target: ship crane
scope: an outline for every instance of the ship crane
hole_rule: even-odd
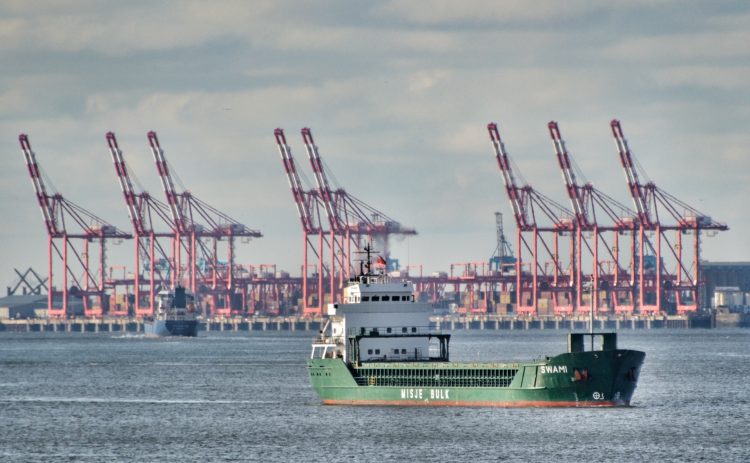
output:
[[[580,184],[557,122],[550,121],[548,127],[568,197],[575,214],[575,246],[576,250],[575,263],[576,307],[581,312],[586,312],[585,304],[589,304],[589,311],[602,312],[613,306],[617,312],[632,312],[633,308],[636,239],[635,231],[636,213],[594,187],[590,182]],[[627,235],[631,236],[630,275],[621,262],[621,257],[619,242],[620,235]],[[600,294],[604,290],[610,297],[610,305],[600,304]],[[584,262],[583,253],[585,248],[591,263]],[[619,300],[618,295],[628,295],[627,302]],[[584,302],[584,292],[589,292],[590,298],[588,302]],[[600,244],[604,250],[604,256],[600,251]],[[591,268],[590,272],[585,272],[585,268]],[[599,222],[606,219],[604,225]]]
[[[108,289],[113,289],[118,282],[106,280],[106,240],[120,240],[133,238],[130,234],[124,232],[92,213],[66,199],[59,192],[49,193],[41,174],[41,170],[26,134],[20,134],[19,139],[48,235],[48,316],[55,318],[64,318],[70,314],[69,296],[80,295],[83,299],[84,315],[88,317],[101,317],[104,313],[104,308],[109,307]],[[53,281],[53,269],[61,263],[62,269],[62,292],[56,290]],[[96,268],[90,262],[90,243],[97,243],[99,251]],[[61,294],[63,304],[59,307],[55,307],[55,294]],[[98,299],[98,305],[91,306],[91,297]],[[112,315],[123,315],[116,311],[108,310]],[[77,228],[70,231],[69,226]]]
[[[239,285],[235,274],[235,240],[239,237],[248,239],[262,237],[261,233],[244,225],[196,197],[190,191],[176,192],[168,164],[156,133],[152,130],[148,135],[148,140],[167,200],[174,226],[175,239],[179,243],[183,238],[188,240],[188,286],[195,295],[200,287],[210,288],[213,297],[212,310],[214,315],[228,315],[231,297],[240,289],[244,300],[246,296],[247,282]],[[227,242],[227,259],[226,270],[220,267],[218,255],[218,244],[221,240]],[[206,275],[198,264],[198,249],[210,265],[211,276]],[[176,257],[175,267],[179,276],[181,267],[180,246],[176,245],[175,253]],[[223,308],[219,307],[218,298],[221,294],[225,303]],[[202,240],[210,238],[212,245],[210,250]]]
[[[176,275],[174,250],[181,244],[175,240],[175,226],[168,206],[155,198],[145,191],[136,192],[121,149],[113,132],[107,132],[106,139],[134,232],[136,243],[134,283],[134,295],[135,299],[134,310],[136,317],[153,316],[156,303],[156,294],[162,289],[171,289],[176,285]],[[143,270],[148,273],[148,302],[144,305],[142,300]],[[172,256],[161,242],[160,238],[169,239]],[[165,231],[155,231],[155,222],[159,222]],[[168,269],[162,269],[158,262],[168,263]]]
[[[677,312],[684,313],[698,311],[700,284],[700,234],[702,230],[727,231],[728,225],[716,221],[661,189],[654,182],[642,183],[631,152],[619,121],[613,119],[610,124],[616,147],[625,175],[629,191],[638,214],[640,245],[638,268],[639,303],[641,312],[663,312],[672,295]],[[645,260],[646,232],[655,234],[655,257],[653,272],[649,272]],[[683,258],[682,234],[692,234],[694,238],[692,262],[688,259]],[[663,262],[664,257],[671,258],[674,262],[676,271],[670,275]],[[675,242],[671,242],[666,232],[675,231]],[[663,241],[666,245],[667,254],[663,252]],[[666,218],[670,223],[662,223]]]
[[[487,125],[490,138],[517,226],[516,291],[516,311],[522,314],[536,314],[538,310],[538,302],[542,292],[551,292],[555,314],[568,314],[573,311],[574,271],[573,264],[566,270],[559,257],[559,237],[570,234],[571,265],[575,246],[572,233],[575,228],[573,213],[527,184],[521,187],[517,185],[509,157],[499,133],[497,124],[493,122]],[[524,272],[524,252],[530,254],[530,266],[528,273]],[[546,218],[550,225],[538,226],[537,219]],[[551,275],[547,268],[547,262],[551,263]],[[552,240],[551,247],[547,237],[551,236]],[[539,244],[544,252],[540,253]],[[563,295],[567,300],[563,302]]]

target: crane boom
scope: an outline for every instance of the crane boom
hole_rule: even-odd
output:
[[[150,131],[147,136],[149,141],[150,146],[165,193],[172,217],[174,223],[179,233],[184,234],[189,233],[188,224],[178,198],[170,172],[156,133],[155,131]]]
[[[31,147],[27,134],[19,134],[19,140],[26,162],[32,182],[49,236],[60,236],[61,232],[58,225],[54,208],[50,203],[50,196],[47,192],[44,182],[41,176],[39,167],[34,153]]]
[[[314,229],[312,217],[305,203],[305,193],[298,173],[297,172],[294,159],[290,148],[287,143],[283,129],[277,128],[274,132],[277,144],[285,170],[290,188],[292,192],[296,208],[304,231],[308,233],[314,233]]]
[[[627,141],[624,136],[619,120],[613,119],[610,124],[622,165],[624,169],[625,175],[638,217],[641,223],[648,228],[652,228],[654,224],[651,219],[643,186],[640,182],[638,175],[634,165]]]
[[[522,202],[520,188],[517,186],[508,157],[498,130],[497,124],[493,122],[488,124],[487,128],[495,151],[498,164],[501,171],[506,189],[517,224],[518,228],[526,228],[530,226],[527,220],[527,214]]]
[[[569,156],[563,140],[561,136],[557,122],[553,121],[548,123],[548,127],[560,168],[573,211],[580,227],[586,229],[591,227],[584,203],[580,186],[578,185],[575,173],[572,168]]]
[[[141,213],[138,208],[137,201],[137,196],[135,192],[123,158],[121,149],[119,147],[115,134],[109,131],[106,136],[110,152],[112,156],[116,172],[125,200],[130,218],[135,231],[136,235],[143,235],[151,231],[147,230]]]
[[[323,167],[321,159],[318,151],[318,147],[315,145],[310,128],[303,128],[301,131],[302,136],[315,177],[319,192],[323,200],[324,206],[331,228],[335,232],[339,232],[342,228],[339,218],[335,210],[330,185]]]

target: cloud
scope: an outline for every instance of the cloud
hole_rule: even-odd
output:
[[[546,1],[529,2],[521,0],[514,0],[499,2],[490,0],[469,2],[455,2],[448,0],[429,1],[425,0],[407,2],[395,1],[384,2],[380,7],[375,8],[375,13],[393,19],[402,19],[421,24],[444,24],[467,23],[479,24],[494,23],[502,23],[509,24],[520,21],[537,21],[552,22],[578,15],[590,8],[591,3],[583,1],[570,1],[563,3],[552,0]]]
[[[657,84],[664,87],[696,87],[726,91],[746,91],[750,80],[750,66],[744,65],[730,65],[722,67],[720,71],[714,66],[681,66],[665,67],[654,71],[654,79]]]
[[[665,35],[641,36],[625,38],[608,48],[606,52],[616,59],[630,63],[639,63],[660,64],[694,62],[698,60],[706,60],[712,63],[716,63],[722,60],[744,58],[750,58],[750,50],[744,45],[750,41],[750,31],[746,25],[744,29],[715,31],[702,31]]]
[[[0,50],[52,50],[64,52],[91,50],[106,55],[119,56],[135,51],[153,51],[193,46],[228,37],[248,38],[248,31],[265,24],[268,15],[274,8],[272,1],[256,1],[251,5],[237,1],[223,1],[219,5],[193,1],[176,4],[169,2],[149,2],[130,4],[107,4],[80,2],[61,8],[40,9],[37,5],[28,5],[25,9],[16,3],[10,10],[12,16],[0,21]]]
[[[744,233],[750,226],[750,220],[737,212],[747,189],[741,175],[748,170],[746,121],[750,112],[747,11],[695,2],[631,2],[615,5],[590,2],[396,2],[352,5],[348,2],[138,2],[134,3],[64,2],[4,2],[0,13],[0,134],[0,151],[11,153],[0,176],[0,215],[27,222],[22,228],[43,232],[16,139],[18,132],[28,131],[46,169],[62,192],[125,229],[128,224],[103,133],[115,130],[128,163],[151,193],[162,196],[144,133],[156,129],[174,169],[195,195],[265,233],[264,246],[252,247],[246,258],[277,262],[288,270],[299,264],[299,225],[271,130],[284,127],[300,170],[312,178],[298,129],[310,126],[331,171],[349,192],[420,231],[420,237],[412,239],[411,260],[444,270],[448,262],[485,257],[494,243],[492,211],[510,212],[486,131],[487,122],[497,121],[509,152],[527,181],[559,202],[566,202],[545,123],[558,120],[571,153],[589,181],[626,204],[630,203],[607,123],[613,117],[621,118],[636,154],[654,180],[676,196],[703,209]],[[745,245],[712,247],[715,256],[748,253]],[[39,246],[18,232],[8,243],[14,250]],[[427,238],[451,245],[435,254],[416,242]],[[18,266],[25,256],[18,252],[5,260]],[[30,209],[32,214],[15,214],[17,208]],[[279,256],[278,245],[291,251]]]

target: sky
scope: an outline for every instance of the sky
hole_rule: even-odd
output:
[[[28,134],[37,159],[51,182],[50,188],[127,232],[132,230],[104,136],[113,130],[138,185],[159,199],[164,198],[145,135],[154,129],[180,182],[194,195],[265,235],[238,248],[239,263],[276,265],[297,275],[302,258],[301,228],[273,136],[274,128],[284,128],[300,171],[313,180],[299,130],[310,126],[324,161],[338,186],[420,233],[391,245],[401,264],[422,265],[425,273],[448,269],[451,263],[487,260],[495,247],[495,211],[504,213],[506,234],[513,235],[516,228],[485,126],[497,121],[507,150],[523,180],[560,203],[568,204],[546,123],[557,120],[567,147],[584,180],[632,208],[609,126],[610,119],[619,118],[633,153],[649,181],[731,228],[715,237],[703,237],[703,258],[716,261],[750,260],[748,200],[750,196],[750,4],[743,1],[448,1],[137,1],[125,2],[4,0],[0,5],[0,215],[0,283],[7,286],[15,279],[14,268],[46,270],[46,233],[18,142],[19,133]],[[109,264],[132,266],[133,245],[111,244]]]

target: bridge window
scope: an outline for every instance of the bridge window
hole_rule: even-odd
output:
[[[380,300],[380,296],[372,296],[372,301],[375,302],[379,302]]]
[[[385,295],[381,297],[383,301],[388,301],[390,300],[390,296],[386,295]]]
[[[369,302],[370,298],[369,296],[362,296],[362,302]]]
[[[371,355],[373,354],[373,350],[372,349],[368,349],[367,353],[369,354],[367,355]]]
[[[386,333],[390,333],[392,332],[392,328],[388,327],[386,331],[388,332]]]

